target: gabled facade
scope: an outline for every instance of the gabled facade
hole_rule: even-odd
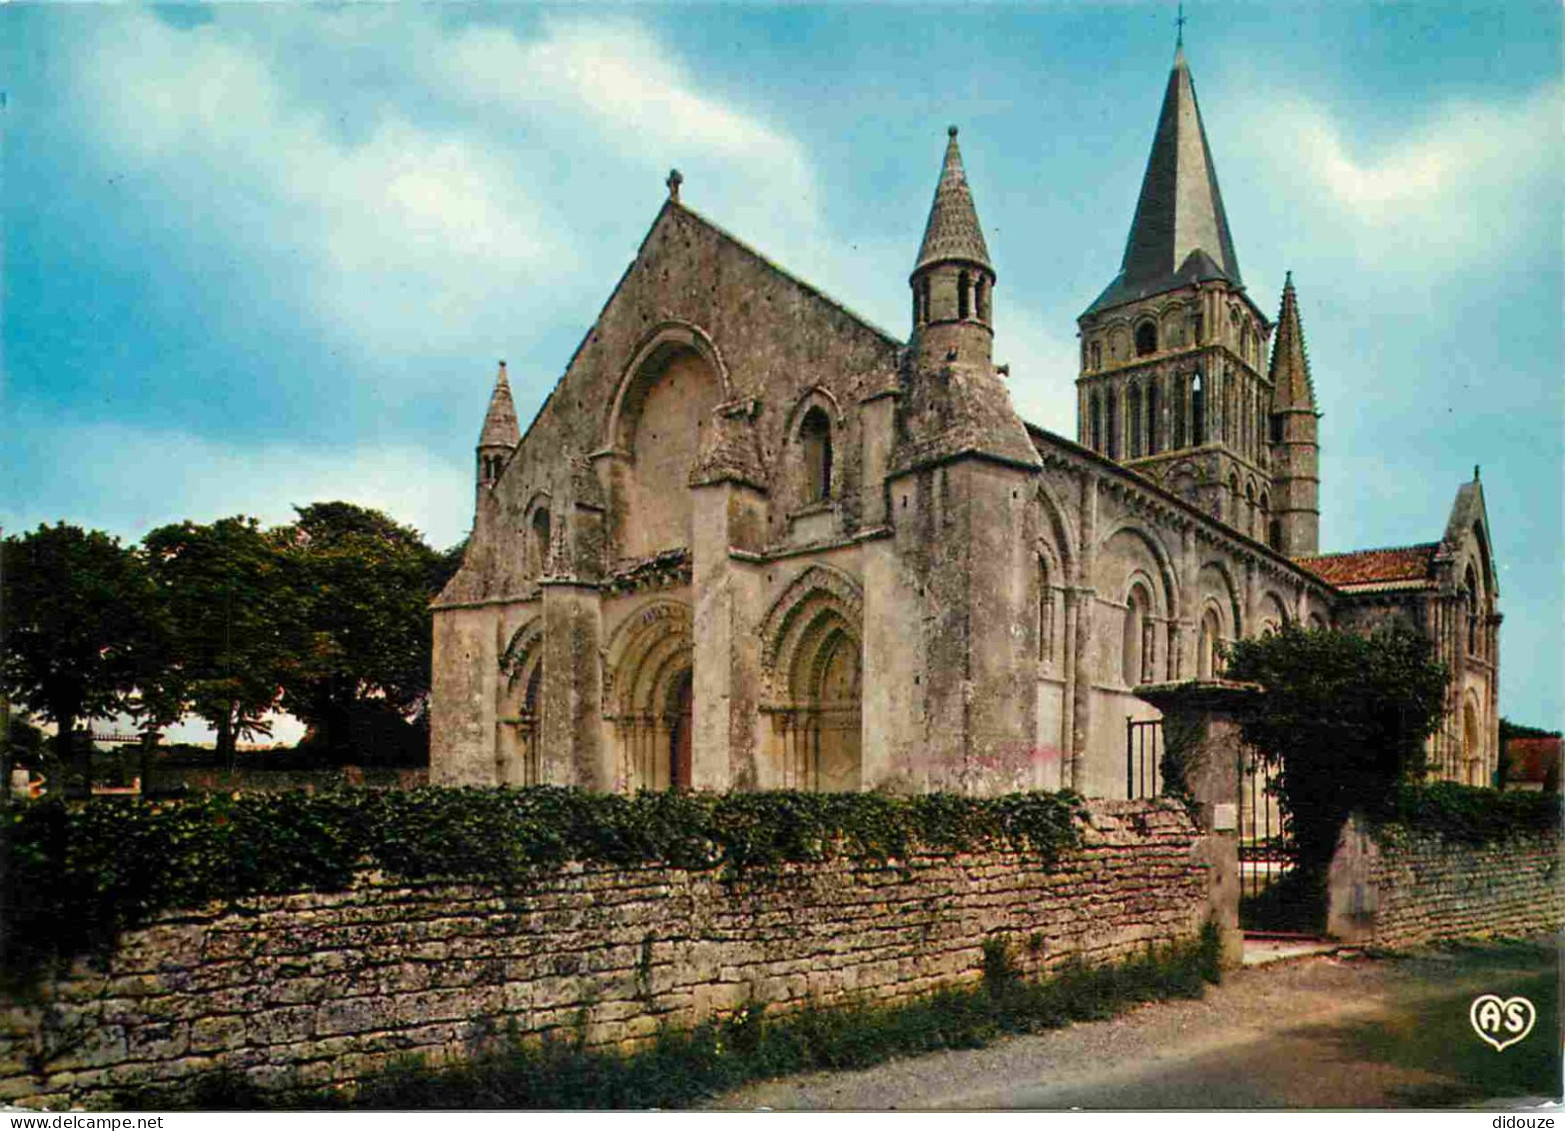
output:
[[[908,340],[878,330],[682,204],[678,177],[637,254],[527,432],[519,434],[503,362],[479,441],[475,523],[463,567],[435,604],[431,770],[434,781],[483,784],[559,783],[626,791],[674,787],[993,792],[1064,785],[1100,797],[1124,795],[1127,721],[1157,717],[1136,686],[1216,674],[1220,643],[1283,624],[1367,623],[1374,602],[1333,578],[1318,549],[1317,411],[1291,279],[1274,328],[1245,292],[1183,52],[1176,58],[1120,274],[1079,320],[1083,346],[1077,443],[1023,422],[1012,409],[1007,382],[1065,378],[997,370],[991,355],[998,281],[953,126],[911,275]],[[1488,618],[1495,594],[1480,494],[1465,494],[1446,555],[1461,586],[1472,562]],[[1464,687],[1478,697],[1481,741],[1493,738],[1495,654],[1463,653]],[[1453,622],[1442,573],[1416,613],[1439,640]]]

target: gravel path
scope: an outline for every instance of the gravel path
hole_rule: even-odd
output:
[[[1427,1018],[1464,1018],[1471,997],[1502,985],[1504,972],[1491,964],[1466,964],[1457,956],[1434,954],[1413,961],[1321,956],[1232,972],[1202,1000],[1145,1005],[1112,1020],[1008,1039],[986,1049],[932,1054],[857,1072],[826,1073],[758,1084],[724,1097],[709,1106],[730,1110],[896,1110],[1038,1108],[1265,1108],[1402,1106],[1412,1097],[1435,1095],[1452,1081],[1439,1071],[1406,1065],[1406,1057],[1366,1062],[1357,1033],[1413,1033]],[[1540,967],[1536,951],[1529,962],[1513,963],[1535,977]]]

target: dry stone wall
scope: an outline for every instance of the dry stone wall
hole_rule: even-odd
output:
[[[1328,932],[1340,939],[1393,948],[1409,947],[1445,939],[1477,937],[1515,937],[1558,930],[1565,925],[1565,881],[1560,862],[1559,832],[1519,833],[1497,843],[1473,845],[1447,839],[1439,834],[1392,826],[1378,837],[1356,817],[1345,827],[1330,870]]]
[[[125,935],[99,974],[80,964],[70,977],[46,986],[38,1003],[10,1003],[0,1016],[0,1099],[36,1106],[112,1102],[115,1092],[235,1071],[262,1088],[289,1091],[347,1084],[399,1057],[462,1058],[511,1030],[527,1034],[584,1032],[589,1044],[632,1047],[651,1038],[661,1023],[684,1027],[758,1002],[777,1009],[856,998],[895,1001],[980,978],[985,941],[1003,939],[1021,970],[1039,973],[1074,957],[1107,962],[1198,933],[1207,916],[1208,879],[1203,842],[1182,810],[1165,801],[1091,802],[1082,827],[1084,845],[1051,867],[1011,850],[916,856],[900,861],[833,860],[738,877],[658,867],[567,866],[521,891],[459,884],[406,885],[362,874],[350,891],[263,897],[159,920]]]

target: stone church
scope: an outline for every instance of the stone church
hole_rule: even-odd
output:
[[[1067,786],[1090,796],[1125,796],[1128,722],[1158,717],[1136,687],[1220,675],[1221,643],[1287,623],[1360,629],[1397,617],[1427,633],[1454,675],[1447,720],[1429,748],[1440,776],[1487,783],[1498,758],[1496,574],[1478,475],[1458,489],[1444,534],[1423,546],[1319,554],[1319,419],[1295,286],[1286,280],[1274,323],[1245,289],[1187,63],[1176,54],[1120,270],[1079,318],[1078,415],[1074,440],[1019,419],[1007,383],[1065,376],[1010,373],[991,358],[997,280],[953,128],[909,282],[909,339],[895,340],[683,204],[678,173],[638,252],[526,433],[520,432],[503,362],[477,447],[476,517],[463,566],[434,604],[431,780],[452,784],[575,784],[613,792],[669,788],[997,792]]]

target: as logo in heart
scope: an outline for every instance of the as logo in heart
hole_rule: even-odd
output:
[[[1522,1040],[1531,1032],[1536,1020],[1536,1010],[1530,1000],[1519,995],[1503,1000],[1495,994],[1486,994],[1473,999],[1469,1012],[1471,1024],[1480,1037],[1499,1051]]]

